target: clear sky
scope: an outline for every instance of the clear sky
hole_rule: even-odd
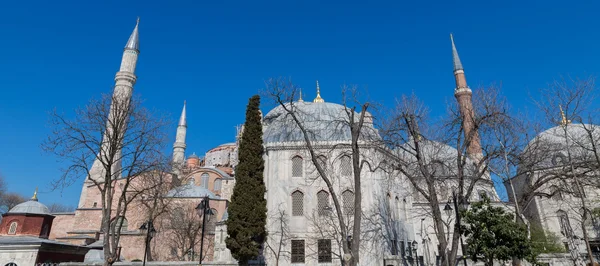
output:
[[[170,139],[174,139],[176,122],[184,100],[188,101],[188,154],[195,152],[200,154],[217,145],[234,140],[236,125],[242,123],[248,98],[260,90],[266,78],[287,75],[304,88],[305,98],[312,99],[315,80],[319,80],[325,101],[340,102],[340,84],[356,84],[368,89],[369,99],[391,106],[395,97],[414,92],[428,104],[436,116],[442,114],[448,101],[453,99],[454,84],[449,33],[453,33],[471,88],[494,83],[500,84],[515,110],[532,107],[528,95],[560,76],[584,77],[600,73],[600,23],[598,17],[600,2],[596,1],[356,1],[80,1],[4,1],[0,11],[0,173],[8,181],[9,189],[29,196],[38,185],[41,201],[48,204],[54,201],[76,206],[82,181],[61,191],[49,191],[45,186],[60,175],[60,161],[40,149],[40,144],[49,133],[47,112],[56,107],[67,114],[90,99],[111,90],[124,46],[138,16],[140,16],[140,53],[135,90],[145,99],[145,106],[172,113],[173,127]]]

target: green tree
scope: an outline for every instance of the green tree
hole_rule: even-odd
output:
[[[532,248],[535,254],[548,253],[561,253],[565,252],[564,246],[562,244],[559,237],[555,234],[551,232],[545,232],[540,225],[533,224],[530,229],[530,236]]]
[[[470,209],[462,212],[464,222],[462,226],[462,231],[465,237],[467,237],[466,254],[474,261],[483,260],[486,266],[492,266],[494,260],[507,261],[513,258],[535,260],[535,255],[527,235],[527,230],[524,225],[516,223],[513,215],[509,213],[502,207],[495,207],[491,206],[489,198],[485,197],[480,201],[472,204]]]
[[[263,178],[264,164],[263,155],[264,151],[263,146],[261,117],[259,108],[260,102],[260,97],[256,95],[250,98],[246,113],[246,118],[239,147],[239,163],[235,169],[236,183],[233,192],[231,203],[228,208],[227,232],[229,236],[225,241],[233,256],[242,265],[246,265],[248,261],[256,257],[259,253],[267,235],[265,228],[267,213],[265,194],[266,190]]]

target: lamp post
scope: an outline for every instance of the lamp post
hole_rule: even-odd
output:
[[[142,231],[145,231],[146,235],[145,240],[145,248],[143,262],[143,266],[145,266],[148,248],[148,245],[151,239],[155,236],[156,232],[155,228],[154,228],[152,220],[148,220],[147,222],[143,223],[139,229]]]
[[[199,258],[200,256],[199,262],[200,266],[202,264],[203,256],[204,237],[205,233],[206,221],[209,220],[213,213],[209,205],[210,198],[206,195],[202,200],[197,206],[196,208],[195,208],[199,216],[199,217],[203,219],[202,225],[200,251]]]

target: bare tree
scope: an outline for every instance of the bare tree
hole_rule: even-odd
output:
[[[198,217],[197,212],[192,205],[177,207],[168,209],[167,215],[160,219],[160,228],[163,232],[161,242],[167,246],[170,250],[170,256],[165,260],[194,261],[199,260],[202,227],[203,223],[201,218]],[[213,238],[209,235],[209,241],[205,241],[205,247],[202,256],[204,261],[208,255],[213,253],[211,251],[214,247]],[[210,235],[214,232],[215,220],[207,221],[206,230]]]
[[[369,147],[371,138],[375,132],[368,132],[366,125],[368,120],[372,119],[367,111],[370,107],[370,103],[347,102],[348,99],[356,99],[356,90],[345,86],[342,90],[344,101],[344,114],[336,121],[329,121],[330,124],[317,126],[306,123],[303,119],[302,109],[298,108],[295,99],[299,92],[299,88],[288,79],[282,78],[273,78],[266,81],[266,87],[265,94],[282,108],[284,116],[289,117],[292,122],[289,126],[297,129],[301,132],[304,145],[319,179],[326,184],[327,191],[333,202],[333,216],[337,221],[335,225],[339,231],[338,239],[343,252],[343,258],[347,265],[357,265],[360,260],[359,252],[361,245],[362,195],[361,180],[361,174],[364,166],[368,164],[362,149]],[[325,161],[322,155],[323,150],[327,151],[338,150],[350,157],[351,174],[349,179],[353,190],[352,195],[352,206],[342,206],[342,196],[334,184],[336,177],[329,172],[326,167],[330,162]],[[320,147],[324,145],[314,138],[320,134],[327,134],[321,126],[326,126],[329,131],[349,135],[350,141],[342,141],[328,147]],[[327,121],[319,121],[319,123],[327,123]]]
[[[268,236],[269,240],[265,242],[266,247],[268,252],[271,252],[276,261],[275,260],[275,265],[278,266],[281,259],[290,257],[290,253],[285,247],[288,242],[291,238],[291,235],[289,227],[289,218],[284,209],[280,207],[275,214],[274,212],[271,216],[271,220],[274,225],[269,228],[275,228],[275,231],[270,231]]]
[[[75,211],[75,207],[70,205],[66,205],[59,203],[53,203],[48,206],[50,213],[72,212]]]
[[[11,192],[7,192],[9,193],[3,193],[0,199],[0,205],[5,208],[6,212],[8,211],[17,205],[26,201],[28,200],[23,196],[17,193]]]
[[[447,230],[441,209],[448,199],[450,191],[456,194],[459,211],[463,210],[470,199],[482,188],[484,191],[494,189],[488,166],[494,165],[496,160],[503,159],[506,151],[514,148],[500,145],[495,134],[498,128],[512,128],[513,124],[505,101],[499,94],[497,88],[474,90],[472,105],[462,106],[455,104],[450,105],[448,115],[439,120],[429,118],[427,107],[414,96],[404,96],[399,100],[396,108],[380,127],[384,139],[387,145],[395,150],[393,163],[395,168],[411,183],[413,190],[413,201],[427,203],[424,214],[433,218],[433,226],[439,246],[442,265],[455,264],[459,247],[460,229],[456,222],[450,240],[446,234]]]
[[[120,233],[129,205],[141,192],[130,192],[129,187],[134,181],[144,173],[154,170],[161,153],[166,135],[162,130],[166,124],[162,118],[157,118],[147,110],[140,106],[139,101],[126,96],[120,91],[116,91],[113,96],[104,95],[100,100],[93,100],[86,106],[77,110],[74,117],[66,116],[55,111],[51,113],[50,119],[53,132],[42,145],[45,150],[55,154],[68,162],[68,166],[61,177],[53,183],[55,188],[61,188],[69,185],[79,178],[86,178],[86,184],[99,190],[102,201],[102,213],[101,230],[104,242],[105,265],[112,265],[117,259]]]

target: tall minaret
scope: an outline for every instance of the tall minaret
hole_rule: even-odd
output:
[[[113,99],[119,99],[119,101],[125,102],[132,97],[133,87],[136,81],[135,71],[139,53],[139,35],[138,31],[139,23],[139,17],[134,29],[129,38],[124,50],[119,71],[116,73],[115,80],[115,85],[113,93]],[[104,182],[105,170],[102,162],[96,159],[92,166],[88,177],[84,183],[78,207],[81,208],[89,208],[92,203],[90,202],[86,203],[87,193],[87,188],[94,184],[91,179],[95,180],[97,182]],[[113,111],[116,107],[114,101],[111,105],[109,116],[107,121],[111,121],[113,116]],[[113,166],[116,175],[120,175],[120,161]],[[112,127],[108,122],[104,138],[112,132]],[[109,148],[104,146],[100,147],[103,151],[101,155],[107,154]],[[121,151],[116,151],[117,155],[119,159]]]
[[[186,143],[185,144],[187,126],[186,113],[186,103],[184,100],[184,103],[181,115],[179,121],[176,133],[176,138],[175,142],[173,146],[173,168],[175,172],[183,165],[185,155]]]
[[[472,100],[472,90],[468,87],[463,67],[461,62],[454,42],[452,33],[450,36],[452,45],[452,49],[454,69],[454,73],[456,85],[454,94],[459,104],[460,112],[463,117],[463,126],[465,139],[472,135],[472,140],[467,148],[467,152],[471,158],[482,158],[482,150],[478,133],[474,128],[475,124],[474,119],[475,114],[473,109]]]

